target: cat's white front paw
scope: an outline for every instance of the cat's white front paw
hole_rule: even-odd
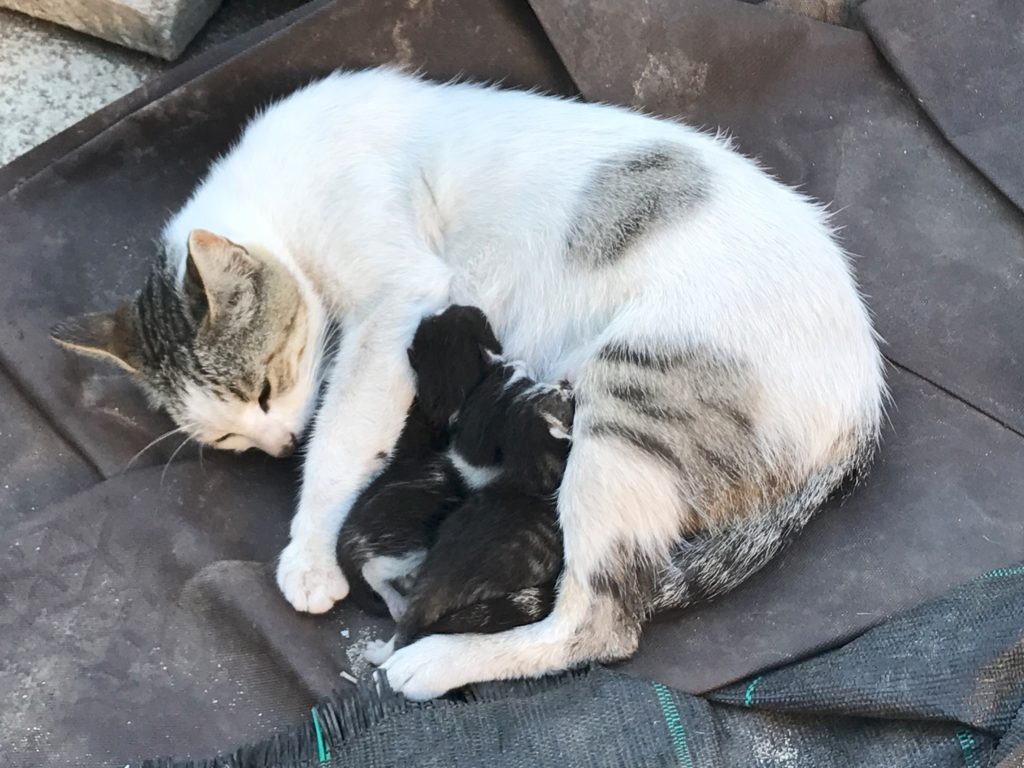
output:
[[[348,595],[349,586],[332,551],[325,552],[319,547],[313,547],[298,539],[293,539],[283,551],[280,557],[276,574],[277,584],[288,602],[298,611],[316,614],[327,612],[335,603]]]
[[[422,701],[438,697],[449,691],[474,681],[474,675],[461,648],[460,639],[455,636],[433,635],[422,639],[393,653],[380,667],[380,674],[385,675],[391,689],[402,694],[410,700]]]

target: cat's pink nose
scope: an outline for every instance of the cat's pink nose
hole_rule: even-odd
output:
[[[291,434],[287,443],[284,444],[279,450],[276,455],[278,458],[282,458],[290,456],[294,453],[297,446],[296,438],[294,434]]]

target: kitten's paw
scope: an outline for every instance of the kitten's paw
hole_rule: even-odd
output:
[[[451,690],[474,681],[466,674],[467,670],[458,639],[453,636],[432,635],[422,639],[393,653],[380,667],[379,673],[385,676],[391,689],[404,695],[408,700],[422,701],[438,697]]]
[[[338,564],[333,552],[325,552],[309,546],[301,540],[292,540],[281,554],[276,575],[277,584],[288,602],[298,611],[316,614],[327,612],[335,603],[348,595],[349,585]]]
[[[571,440],[571,433],[575,408],[574,393],[567,383],[561,382],[557,384],[544,385],[544,392],[538,399],[538,410],[548,425],[551,436],[560,440]]]
[[[382,665],[394,652],[395,639],[393,638],[386,642],[381,640],[371,641],[364,650],[363,657],[370,663],[376,666]]]

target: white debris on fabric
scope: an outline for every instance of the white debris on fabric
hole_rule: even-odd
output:
[[[356,631],[356,637],[345,648],[345,652],[351,673],[356,679],[363,679],[371,672],[373,667],[365,658],[366,650],[375,642],[379,640],[372,629],[364,628]]]

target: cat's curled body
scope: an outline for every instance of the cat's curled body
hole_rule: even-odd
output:
[[[557,503],[566,556],[555,607],[545,620],[495,635],[428,636],[394,653],[383,667],[393,688],[419,699],[477,680],[542,674],[594,659],[617,659],[634,653],[641,624],[651,612],[723,592],[758,569],[847,475],[867,461],[877,440],[884,396],[881,358],[866,310],[821,207],[773,180],[721,138],[626,110],[466,84],[436,85],[386,69],[328,76],[270,107],[255,119],[164,230],[165,277],[193,296],[202,285],[211,317],[204,320],[202,301],[190,309],[197,339],[208,345],[252,289],[236,285],[271,268],[286,271],[302,300],[303,318],[277,334],[299,340],[290,346],[262,343],[245,385],[209,393],[213,383],[197,380],[167,408],[201,440],[232,433],[227,446],[278,449],[305,424],[316,396],[317,342],[328,319],[340,323],[341,339],[306,457],[300,503],[276,575],[286,597],[298,610],[322,612],[348,593],[333,547],[345,514],[397,440],[415,388],[405,351],[421,318],[452,302],[479,306],[491,321],[508,357],[525,360],[542,381],[569,380],[576,394],[573,446]],[[154,376],[167,367],[150,343],[140,352],[141,298],[117,315],[86,320],[66,342],[126,360],[159,404],[163,397]],[[261,387],[258,366],[278,366]]]

